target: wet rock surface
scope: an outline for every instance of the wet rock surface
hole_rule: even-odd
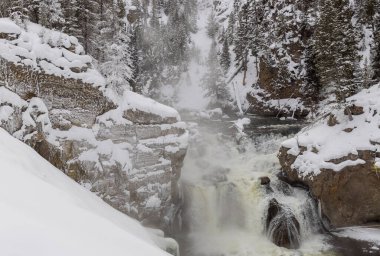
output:
[[[333,245],[333,250],[337,255],[342,256],[371,256],[380,255],[380,251],[379,246],[371,242],[367,241],[356,240],[351,238],[345,237],[338,237],[330,234],[330,238],[328,240],[329,244]]]
[[[300,225],[294,214],[285,207],[278,203],[276,199],[272,199],[269,203],[266,221],[266,227],[267,233],[272,242],[278,246],[283,247],[290,249],[296,249],[300,247]]]
[[[269,177],[261,177],[259,178],[260,180],[260,184],[263,185],[269,185],[271,181]]]

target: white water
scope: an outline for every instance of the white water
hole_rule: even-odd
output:
[[[284,191],[276,186],[281,183],[276,178],[275,173],[279,168],[278,161],[276,155],[280,144],[285,138],[281,136],[264,136],[258,139],[257,144],[245,139],[241,140],[241,145],[237,146],[234,141],[223,135],[203,129],[197,136],[194,136],[184,165],[182,181],[185,205],[183,217],[187,244],[181,256],[188,256],[203,255],[207,256],[222,255],[250,256],[281,255],[327,255],[323,252],[328,249],[323,236],[316,233],[318,217],[311,200],[303,190],[289,188]],[[276,246],[270,240],[265,233],[266,214],[268,203],[272,197],[288,208],[298,219],[301,229],[301,248],[297,250],[290,250]],[[268,192],[265,186],[260,185],[259,177],[268,176],[272,179],[271,186],[274,192]]]

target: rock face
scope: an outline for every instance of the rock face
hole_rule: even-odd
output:
[[[121,97],[111,97],[112,93],[108,91],[101,76],[92,67],[92,63],[87,63],[88,68],[75,72],[65,66],[60,68],[59,64],[69,62],[68,67],[81,66],[76,60],[92,60],[83,54],[77,40],[62,34],[62,39],[68,38],[70,45],[63,46],[51,45],[43,41],[48,37],[54,35],[54,31],[44,30],[47,35],[32,32],[37,28],[32,27],[27,32],[21,29],[14,36],[24,40],[33,37],[33,47],[25,48],[16,41],[0,40],[0,126],[17,138],[25,142],[51,163],[75,180],[98,195],[115,208],[146,223],[155,227],[166,228],[176,211],[174,206],[179,197],[178,182],[183,161],[187,148],[187,136],[186,125],[181,121],[177,111],[132,92],[127,92]],[[29,66],[22,62],[25,58],[17,58],[19,52],[29,56],[37,46],[54,53],[58,51],[66,53],[69,57],[46,68],[45,64],[37,60]],[[13,49],[5,56],[2,49],[7,47]],[[68,55],[65,47],[73,50]],[[57,68],[65,72],[52,72]],[[45,53],[49,57],[49,52]]]
[[[278,1],[264,1],[257,4],[259,21],[258,26],[262,31],[272,31],[268,33],[259,34],[264,38],[257,39],[265,41],[260,48],[260,53],[257,60],[251,59],[252,65],[250,69],[257,70],[257,81],[254,82],[255,87],[247,94],[247,100],[251,106],[248,111],[255,114],[273,116],[290,116],[298,118],[306,116],[311,110],[312,102],[316,96],[311,89],[313,88],[307,80],[308,70],[304,62],[305,54],[308,43],[313,34],[315,24],[311,23],[305,26],[302,20],[298,18],[299,13],[307,12],[311,20],[315,15],[313,0],[306,5],[304,1],[296,0],[280,0]]]
[[[276,199],[272,199],[269,203],[266,221],[266,227],[267,233],[272,242],[278,246],[283,247],[290,249],[298,249],[300,245],[300,225],[298,221],[292,213],[283,206],[278,203]]]
[[[380,132],[379,123],[380,119],[378,98],[380,94],[380,85],[373,86],[346,100],[350,105],[341,107],[326,114],[324,118],[302,131],[294,138],[284,142],[278,156],[282,167],[283,179],[291,184],[307,186],[313,195],[320,203],[320,207],[326,226],[334,228],[380,222],[380,147]]]
[[[299,176],[299,172],[291,167],[297,157],[286,153],[290,149],[282,147],[280,151],[279,157],[283,172],[286,174],[285,180],[292,184],[303,184],[310,188],[313,195],[320,201],[322,211],[331,227],[342,227],[354,225],[361,225],[373,222],[380,222],[380,175],[374,168],[374,161],[376,156],[376,152],[366,151],[359,152],[358,158],[365,160],[365,164],[347,167],[338,172],[330,169],[322,169],[319,175],[305,177]],[[350,156],[335,160],[337,163],[346,161],[357,157]]]

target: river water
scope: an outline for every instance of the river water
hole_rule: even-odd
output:
[[[301,128],[302,124],[293,121],[289,122],[272,119],[255,117],[245,131],[246,135],[237,132],[231,121],[217,121],[189,122],[189,128],[191,132],[191,140],[189,150],[183,168],[181,182],[183,204],[181,216],[181,226],[176,238],[180,245],[181,256],[226,256],[305,255],[336,255],[332,250],[332,246],[327,242],[328,236],[321,234],[321,226],[319,220],[317,206],[305,190],[293,188],[278,180],[276,176],[280,167],[276,156],[281,143]],[[266,225],[266,220],[269,202],[274,198],[286,208],[289,213],[294,215],[299,222],[300,232],[295,234],[301,245],[299,249],[291,250],[274,245],[271,240],[271,234]],[[265,176],[271,179],[270,186],[264,186],[260,184],[260,178]]]

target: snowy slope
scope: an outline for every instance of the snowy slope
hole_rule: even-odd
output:
[[[59,256],[89,255],[94,256],[113,255],[111,256],[124,255],[142,256],[169,255],[157,248],[151,235],[136,221],[115,210],[77,184],[47,162],[30,148],[12,137],[2,129],[0,129],[0,208],[1,215],[0,224],[0,255]]]

